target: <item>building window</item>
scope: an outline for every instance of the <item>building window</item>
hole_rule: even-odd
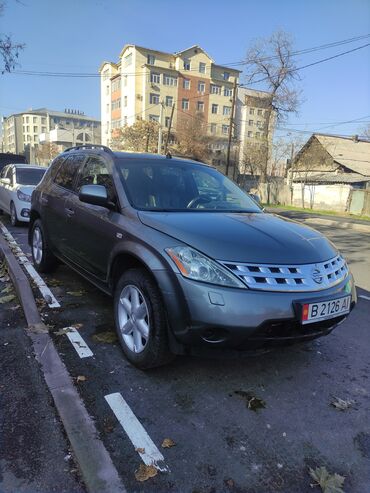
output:
[[[221,87],[217,85],[213,84],[210,85],[210,90],[211,94],[221,94]]]
[[[149,121],[159,122],[159,116],[157,115],[149,115]]]
[[[102,72],[103,80],[107,80],[109,77],[109,69],[106,69],[103,73]]]
[[[249,113],[250,115],[254,115],[254,108],[250,108]]]
[[[30,126],[27,126],[26,129],[26,130],[29,134],[30,130]]]
[[[253,126],[254,120],[249,120],[249,126]]]
[[[190,88],[190,80],[188,79],[183,79],[183,88],[189,90]]]
[[[155,56],[151,54],[148,54],[147,57],[147,64],[152,65],[156,64],[155,63]]]
[[[166,96],[165,103],[166,106],[168,107],[172,107],[173,105],[173,97],[171,96]]]
[[[46,127],[42,127],[42,133],[46,133],[47,129],[46,131]]]
[[[123,78],[123,83],[124,87],[127,87],[127,76],[126,74]]]
[[[225,71],[223,74],[223,79],[225,80],[229,80],[230,78],[230,73]]]
[[[170,117],[165,117],[165,127],[168,128],[169,128],[170,122]]]
[[[42,117],[41,120],[42,125],[45,125],[46,123],[46,118],[44,117]]]
[[[38,132],[38,126],[34,126],[33,128],[33,132],[36,133]]]
[[[150,76],[150,81],[151,83],[160,84],[160,75],[161,74],[152,72]]]
[[[251,138],[253,137],[253,132],[252,131],[248,131],[248,137]]]
[[[257,121],[256,125],[257,125],[258,128],[261,128],[262,126],[262,122],[261,121]]]
[[[106,88],[106,95],[109,95],[109,85],[107,85]]]
[[[211,123],[210,130],[212,134],[215,134],[216,133],[216,129],[217,127],[215,123]]]
[[[263,115],[263,113],[262,109],[258,109],[257,112],[258,115],[261,116]]]
[[[205,92],[205,82],[198,82],[198,92],[203,93]]]
[[[128,96],[124,96],[124,107],[127,107],[128,101]]]
[[[124,116],[124,124],[126,127],[127,123],[127,116]]]
[[[33,122],[34,124],[37,123],[37,117],[33,117]]]
[[[119,99],[112,101],[112,110],[120,109],[121,107],[121,100]]]
[[[106,112],[109,113],[110,105],[108,104],[106,104]],[[67,123],[69,123],[68,121]]]
[[[123,67],[125,68],[131,65],[132,63],[132,53],[130,53],[130,54],[126,56],[123,60]]]
[[[261,136],[260,132],[256,132],[255,135],[256,138],[260,138],[260,134]]]
[[[228,97],[232,97],[233,90],[231,88],[225,87],[224,88],[224,96]]]
[[[212,104],[212,114],[217,114],[218,112],[218,105],[216,104]]]
[[[205,74],[206,72],[206,64],[202,62],[200,62],[199,65],[199,72]]]
[[[29,118],[27,115],[26,119],[26,123],[29,123]]]
[[[116,78],[118,79],[114,79],[112,83],[112,92],[115,92],[120,90],[121,83],[120,78]],[[125,76],[126,78],[128,77],[126,76]]]
[[[231,107],[229,106],[223,106],[223,115],[225,116],[229,116],[231,113]]]
[[[150,104],[159,104],[160,99],[159,94],[155,94],[151,93],[150,96]]]
[[[112,126],[111,124],[112,129],[115,129],[120,127],[121,125],[120,119],[115,119],[117,120],[112,120]]]
[[[197,104],[197,111],[202,112],[204,112],[204,102],[200,101],[198,101]]]
[[[229,125],[222,125],[222,133],[226,135],[229,133]]]
[[[163,83],[164,85],[173,86],[177,86],[177,77],[175,77],[168,75],[164,75],[163,79]]]
[[[191,64],[190,60],[186,59],[185,59],[183,63],[183,66],[184,70],[191,70]]]
[[[182,99],[182,110],[189,110],[189,100],[187,99]]]

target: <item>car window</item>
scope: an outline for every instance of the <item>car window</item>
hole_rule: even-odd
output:
[[[118,159],[117,166],[120,177],[130,202],[135,208],[143,210],[188,211],[216,211],[253,212],[261,212],[261,210],[250,197],[228,178],[214,169],[201,165],[180,161],[163,161]]]
[[[5,177],[9,179],[10,179],[10,183],[12,186],[14,181],[13,178],[13,167],[9,167],[8,169]]]
[[[102,185],[107,189],[108,197],[110,201],[115,201],[116,197],[113,181],[105,162],[101,157],[97,156],[92,156],[88,158],[79,177],[77,187],[76,186],[78,193],[83,185]]]
[[[29,168],[31,169],[23,168],[16,168],[16,183],[20,184],[21,185],[38,185],[46,171],[46,167],[45,169],[35,169]]]
[[[61,165],[54,180],[54,182],[64,188],[69,190],[73,190],[74,181],[80,166],[83,162],[85,157],[82,155],[77,155],[75,156],[69,156]]]
[[[6,167],[4,167],[0,174],[0,179],[3,178],[5,178],[8,168]]]

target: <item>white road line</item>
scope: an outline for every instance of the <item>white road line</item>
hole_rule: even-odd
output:
[[[59,303],[41,277],[34,268],[30,262],[27,257],[19,246],[14,238],[4,224],[0,220],[0,228],[5,238],[8,242],[13,252],[17,257],[19,261],[24,267],[37,286],[41,294],[47,303],[50,308],[59,308],[60,304]]]
[[[147,465],[152,465],[159,470],[163,472],[168,472],[169,470],[168,466],[164,463],[164,457],[153,442],[126,402],[123,398],[120,393],[115,393],[104,396],[109,405],[143,461]]]
[[[359,295],[359,297],[364,299],[370,301],[370,297],[363,295]]]
[[[78,354],[80,358],[84,358],[93,356],[93,353],[85,342],[84,340],[78,331],[73,327],[67,327],[66,330],[66,334],[68,338],[72,344]]]

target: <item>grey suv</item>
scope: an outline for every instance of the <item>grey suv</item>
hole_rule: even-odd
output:
[[[32,195],[29,239],[36,268],[41,272],[49,272],[61,260],[104,291],[114,296],[114,308],[116,328],[125,356],[139,368],[149,368],[166,363],[175,354],[184,354],[193,349],[201,352],[208,348],[226,347],[240,350],[271,343],[309,340],[328,333],[345,318],[356,303],[356,293],[353,279],[344,259],[332,243],[319,233],[290,220],[264,213],[258,204],[226,177],[211,167],[194,161],[155,155],[114,152],[104,147],[85,146],[68,149],[55,159]]]

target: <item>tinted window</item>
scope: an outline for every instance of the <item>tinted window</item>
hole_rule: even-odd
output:
[[[120,177],[131,203],[135,208],[144,210],[189,211],[214,211],[261,212],[261,210],[250,197],[229,179],[214,169],[188,162],[175,161],[131,160],[123,159],[116,162]]]
[[[60,166],[54,181],[57,184],[69,190],[73,190],[74,181],[80,165],[84,162],[84,155],[78,155],[76,156],[71,156],[66,159]]]
[[[115,201],[116,195],[114,190],[114,186],[112,178],[108,170],[107,166],[105,162],[101,157],[97,156],[92,156],[94,157],[89,157],[79,177],[77,188],[78,192],[82,186],[87,185],[100,185],[105,186],[107,191],[109,200]]]
[[[16,183],[23,185],[37,185],[41,180],[46,171],[46,167],[45,169],[35,169],[17,168],[16,171]]]
[[[7,170],[7,172],[5,176],[6,178],[10,179],[10,184],[13,185],[13,167],[9,167]]]

